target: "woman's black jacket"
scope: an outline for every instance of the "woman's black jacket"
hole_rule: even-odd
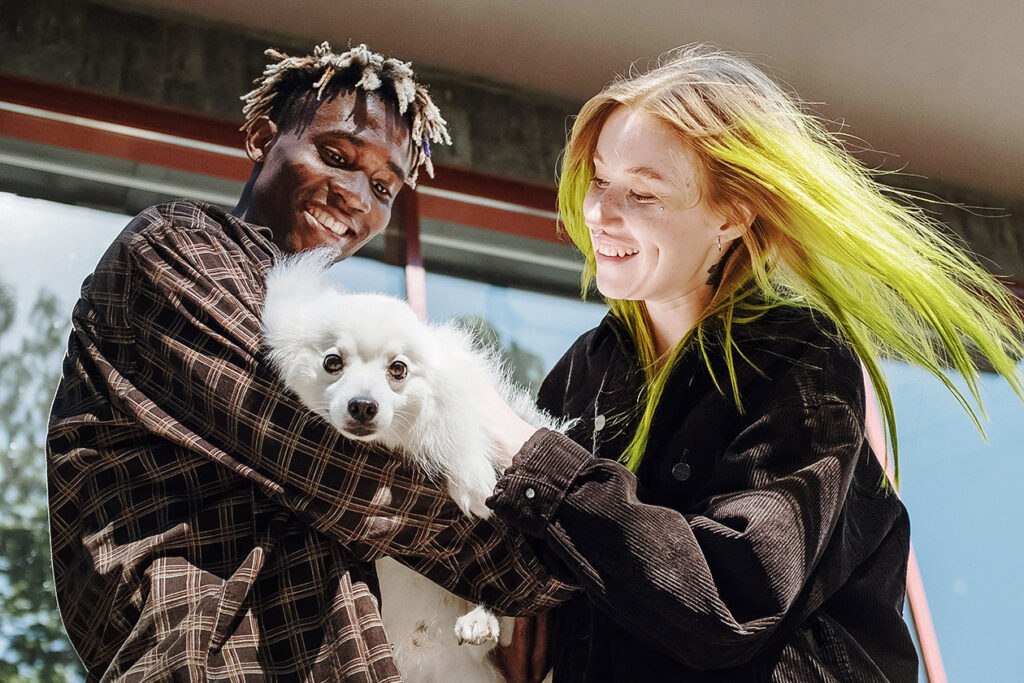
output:
[[[616,462],[634,432],[641,378],[628,334],[611,316],[578,340],[553,369],[540,389],[539,404],[558,416],[580,418],[566,435],[541,430],[519,452],[489,502],[501,518],[529,535],[550,569],[582,585],[586,591],[553,612],[550,648],[556,683],[623,681],[917,681],[917,657],[903,615],[910,524],[904,507],[889,488],[865,438],[865,397],[860,363],[827,320],[794,308],[777,308],[756,322],[734,326],[739,352],[735,356],[742,412],[734,405],[720,345],[710,354],[712,368],[726,395],[719,391],[701,355],[691,348],[676,366],[654,416],[646,453],[636,477]]]

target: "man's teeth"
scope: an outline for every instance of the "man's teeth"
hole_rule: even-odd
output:
[[[614,257],[621,257],[633,255],[639,252],[637,249],[623,248],[615,248],[600,246],[596,248],[597,252],[605,256]]]
[[[312,206],[308,211],[312,217],[329,230],[339,235],[344,235],[350,231],[347,225],[334,219],[329,212],[323,210]]]

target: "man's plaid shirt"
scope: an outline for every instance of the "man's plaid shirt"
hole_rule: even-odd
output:
[[[498,523],[471,522],[418,471],[375,449],[344,440],[288,393],[263,361],[259,320],[266,272],[279,254],[266,229],[253,227],[213,207],[181,201],[145,210],[117,238],[86,282],[73,313],[73,328],[48,428],[48,469],[53,560],[60,609],[69,635],[94,680],[212,680],[399,681],[381,622],[371,561],[382,554],[395,555],[454,592],[516,615],[542,611],[567,598],[571,589],[545,573],[521,536]]]

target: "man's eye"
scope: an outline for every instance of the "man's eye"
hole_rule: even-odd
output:
[[[341,372],[344,366],[342,358],[337,354],[327,354],[323,361],[323,367],[328,373],[335,374]]]
[[[391,198],[391,192],[388,186],[378,182],[379,183],[374,183],[374,190],[381,196],[385,198]]]
[[[335,151],[329,149],[322,150],[323,157],[331,164],[337,166],[348,166],[348,161],[345,156]]]
[[[402,361],[395,361],[388,367],[388,374],[395,380],[402,380],[406,378],[408,374],[408,367],[406,363]]]

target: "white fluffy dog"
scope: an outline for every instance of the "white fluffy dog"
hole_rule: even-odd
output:
[[[286,258],[269,274],[262,322],[270,359],[288,387],[310,408],[350,439],[376,442],[412,460],[436,480],[446,482],[452,499],[465,514],[486,518],[491,513],[484,503],[496,483],[495,453],[478,400],[480,373],[490,378],[512,407],[535,426],[560,427],[535,408],[525,392],[515,390],[492,358],[474,348],[467,333],[452,326],[424,324],[404,301],[383,295],[344,293],[322,282],[322,273],[335,257],[332,252],[321,250]],[[395,561],[385,557],[377,563],[382,595],[382,616],[402,675],[411,682],[478,683],[503,680],[487,655],[499,639],[510,640],[512,623],[453,595]],[[458,647],[465,642],[478,647]]]

